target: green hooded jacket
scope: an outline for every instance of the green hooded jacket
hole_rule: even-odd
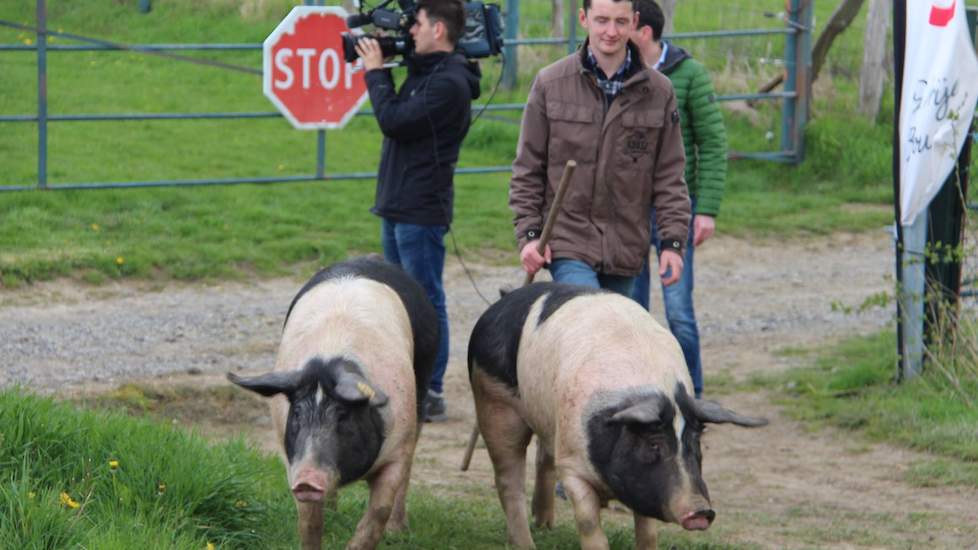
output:
[[[672,44],[668,44],[665,59],[658,70],[669,78],[673,85],[681,120],[681,126],[686,158],[685,177],[691,197],[696,197],[696,213],[717,217],[724,192],[727,167],[727,141],[725,127],[711,79],[705,67],[684,50]]]

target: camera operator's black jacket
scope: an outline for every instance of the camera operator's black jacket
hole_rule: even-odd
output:
[[[368,71],[365,77],[375,115],[384,137],[373,213],[395,222],[428,225],[448,225],[452,222],[453,202],[453,173],[458,159],[460,147],[471,122],[471,100],[479,96],[480,71],[477,65],[469,63],[461,54],[437,53],[407,57],[408,76],[396,94],[390,71],[381,69]]]

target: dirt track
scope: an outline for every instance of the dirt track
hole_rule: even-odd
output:
[[[717,426],[705,435],[705,474],[719,517],[711,532],[717,540],[755,544],[762,547],[909,548],[978,548],[978,491],[973,489],[912,487],[902,476],[911,464],[931,457],[885,445],[870,444],[842,431],[824,430],[813,433],[783,416],[764,394],[721,392],[717,400],[744,413],[766,415],[773,423],[760,431]],[[223,385],[222,373],[232,369],[261,370],[271,367],[283,315],[301,280],[278,279],[250,284],[172,285],[154,289],[143,284],[116,284],[95,288],[54,282],[0,294],[0,387],[18,383],[46,393],[88,392],[134,380],[154,379],[157,384]],[[829,345],[843,335],[874,331],[890,322],[892,309],[849,315],[832,310],[832,302],[855,306],[874,293],[890,289],[893,260],[891,238],[882,230],[869,234],[800,239],[790,243],[750,242],[719,236],[697,251],[697,306],[703,342],[706,392],[757,373],[792,367],[795,360],[774,353],[787,346]],[[484,450],[478,450],[470,473],[457,470],[473,417],[464,364],[468,333],[485,306],[453,257],[448,265],[447,288],[452,329],[452,358],[446,383],[452,421],[426,427],[415,468],[416,481],[448,495],[491,486],[491,468]],[[265,409],[211,412],[205,404],[195,413],[206,427],[219,423],[221,432],[243,428],[269,449],[273,447],[262,417]],[[517,267],[469,266],[482,293],[492,300],[500,286],[520,284],[521,277]],[[611,512],[609,519],[627,521],[627,515]]]

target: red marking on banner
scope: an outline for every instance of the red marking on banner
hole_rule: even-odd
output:
[[[930,11],[929,22],[932,25],[938,27],[945,27],[953,18],[956,7],[956,0],[953,0],[951,6],[947,8],[941,8],[937,6],[932,6]]]

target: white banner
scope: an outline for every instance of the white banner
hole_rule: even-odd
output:
[[[907,0],[905,56],[899,124],[901,161],[900,170],[900,197],[901,225],[910,225],[927,206],[940,189],[956,164],[958,155],[968,132],[978,99],[978,58],[967,27],[965,0]]]

